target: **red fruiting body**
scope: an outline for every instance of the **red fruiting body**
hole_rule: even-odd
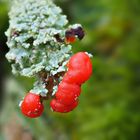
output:
[[[64,75],[63,80],[63,81],[68,83],[81,85],[82,84],[84,80],[83,81],[83,76],[80,71],[81,70],[74,70],[76,71],[72,70],[70,70]]]
[[[77,104],[78,106],[78,101],[77,100],[73,103],[71,105],[67,106],[59,102],[58,100],[54,99],[53,99],[50,104],[51,107],[53,111],[62,113],[66,113],[72,111],[75,107],[76,109]]]
[[[68,70],[64,76],[62,82],[59,84],[58,89],[55,95],[56,99],[53,99],[50,104],[53,111],[60,112],[62,113],[69,112],[75,108],[78,104],[78,101],[77,101],[81,91],[81,84],[82,84],[87,80],[88,80],[92,73],[92,64],[89,57],[86,53],[82,52],[79,52],[71,57],[67,65],[68,69]]]
[[[65,38],[66,43],[70,44],[68,43],[74,43],[76,41],[76,37],[74,36],[69,36]]]
[[[76,70],[74,71],[79,70],[83,75],[84,73],[85,78],[86,77],[85,81],[88,80],[92,73],[92,64],[89,56],[84,52],[80,52],[76,54],[71,57],[69,61],[69,68],[68,66],[69,70]],[[83,76],[82,74],[81,76]]]
[[[76,54],[71,57],[68,64],[67,63],[68,68],[68,72],[64,75],[63,81],[70,83],[75,83],[80,85],[86,81],[87,80],[88,80],[92,73],[92,65],[91,61],[89,57],[86,53],[82,52],[80,52]]]
[[[44,107],[40,100],[40,96],[36,94],[30,93],[28,93],[25,97],[21,105],[21,110],[24,115],[31,118],[35,118],[41,116],[42,113],[44,109]]]
[[[64,105],[69,105],[73,103],[74,101],[75,103],[75,99],[76,101],[79,96],[81,91],[81,90],[80,86],[75,84],[70,84],[65,82],[61,82],[58,87],[58,90],[55,95],[57,100],[61,103],[66,104]]]

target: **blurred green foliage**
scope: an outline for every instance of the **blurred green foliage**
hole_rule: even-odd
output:
[[[16,114],[18,118],[17,122],[19,123],[32,134],[35,140],[109,140],[140,140],[140,56],[140,15],[139,0],[127,1],[129,0],[100,0],[96,1],[88,0],[83,1],[79,0],[74,1],[70,0],[56,0],[56,3],[63,8],[65,14],[67,14],[70,21],[72,23],[78,22],[82,24],[86,33],[86,37],[80,43],[79,41],[73,44],[73,52],[82,51],[87,51],[93,53],[93,75],[88,82],[83,85],[79,105],[73,112],[66,114],[60,114],[51,112],[49,108],[49,100],[46,104],[45,112],[41,118],[35,119],[30,119],[26,118],[21,114],[17,104],[22,97],[30,88],[34,80],[23,77],[18,77],[14,78],[8,75],[12,73],[7,74],[8,79],[5,79],[7,88],[6,89],[7,92],[3,109],[1,113],[1,129],[12,118],[12,114]],[[7,23],[7,9],[5,4],[0,1],[0,35],[3,35],[3,29],[5,30]],[[11,68],[5,59],[6,70]],[[1,137],[5,137],[1,131]],[[4,39],[0,41],[0,42],[6,40]]]

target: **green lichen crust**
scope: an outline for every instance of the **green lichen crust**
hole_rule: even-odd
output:
[[[71,46],[63,42],[58,42],[54,35],[58,34],[61,38],[65,37],[66,26],[68,23],[67,17],[61,13],[63,11],[50,0],[14,0],[11,10],[9,13],[10,20],[9,21],[9,27],[7,31],[6,30],[6,35],[8,39],[7,44],[9,48],[9,52],[6,55],[6,57],[11,64],[13,73],[18,74],[23,76],[32,77],[38,75],[41,71],[46,72],[50,76],[57,75],[58,73],[65,72],[66,68],[65,66],[68,60],[72,54]],[[34,84],[34,88],[30,91],[38,92],[39,94],[43,93],[43,97],[48,91],[45,86],[43,81],[38,81]],[[53,89],[56,89],[56,83],[54,85]]]

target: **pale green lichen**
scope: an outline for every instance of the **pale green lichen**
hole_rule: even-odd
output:
[[[32,93],[40,94],[42,97],[45,97],[48,92],[48,90],[46,88],[45,82],[44,84],[42,81],[37,81],[36,83],[35,81],[34,88],[31,90],[29,91]]]
[[[68,44],[58,42],[54,36],[58,33],[62,39],[65,37],[66,26],[68,23],[67,17],[61,13],[63,11],[50,0],[14,0],[9,16],[10,18],[8,31],[7,29],[6,34],[8,38],[7,44],[10,49],[6,56],[10,63],[11,61],[12,71],[15,74],[19,74],[23,76],[32,77],[38,75],[39,72],[44,71],[50,75],[54,75],[58,73],[66,71],[66,63],[70,57],[72,53],[71,49],[71,45],[66,45]],[[45,88],[44,83],[36,83],[32,91],[37,92],[43,95],[49,91]],[[68,27],[74,27],[81,25],[77,24]],[[53,88],[56,89],[56,87]]]

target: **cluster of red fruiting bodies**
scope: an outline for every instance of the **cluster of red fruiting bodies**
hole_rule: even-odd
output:
[[[81,92],[81,86],[84,82],[88,80],[92,73],[92,64],[89,55],[84,52],[79,52],[71,57],[67,65],[68,69],[59,85],[58,84],[58,89],[56,93],[55,92],[55,97],[50,103],[51,109],[56,112],[59,112],[64,113],[72,111],[78,104],[78,98]],[[31,93],[28,93],[21,104],[21,110],[24,115],[31,118],[39,117],[42,113],[44,109],[43,102],[42,104],[40,95],[35,94]]]

